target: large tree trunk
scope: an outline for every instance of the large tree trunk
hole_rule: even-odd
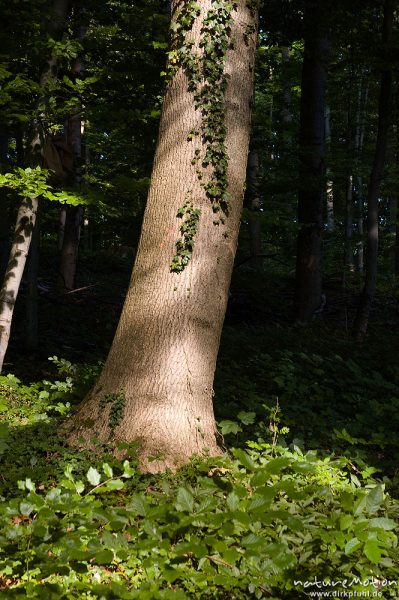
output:
[[[228,51],[225,70],[229,75],[224,101],[226,136],[225,142],[228,159],[228,188],[231,196],[230,208],[223,224],[215,213],[197,174],[198,165],[192,164],[196,149],[204,151],[207,144],[189,133],[202,127],[201,109],[195,108],[194,93],[188,89],[188,81],[181,67],[169,83],[163,106],[157,150],[139,246],[128,294],[113,344],[99,381],[71,421],[70,439],[77,444],[82,436],[88,441],[97,434],[100,440],[137,441],[141,467],[152,472],[185,463],[194,454],[220,454],[213,411],[212,390],[215,367],[237,241],[245,180],[250,126],[250,109],[255,51],[255,15],[245,0],[239,0],[233,14],[231,37],[234,44]],[[189,199],[195,210],[201,210],[192,258],[181,272],[172,272],[171,263],[184,219],[176,217]],[[214,6],[212,0],[200,0],[201,13],[195,20],[191,36],[198,53],[203,19]],[[172,1],[172,20],[179,21],[179,0]],[[209,167],[200,169],[206,182],[211,175]]]
[[[323,220],[324,171],[325,123],[325,99],[327,75],[326,63],[330,45],[321,27],[322,15],[317,15],[317,6],[315,12],[308,16],[307,30],[305,42],[302,76],[302,85],[300,127],[300,178],[298,198],[298,219],[300,229],[298,233],[295,294],[295,317],[299,322],[308,322],[320,306],[322,290],[321,263],[321,241]]]
[[[14,237],[2,288],[0,292],[0,373],[3,366],[4,358],[8,345],[14,308],[31,243],[33,229],[35,224],[38,204],[38,198],[22,200],[18,213]],[[69,0],[54,0],[53,13],[53,18],[48,27],[49,35],[54,36],[61,31],[66,19],[69,4]],[[39,123],[34,123],[30,151],[32,164],[40,161],[43,144],[43,136]],[[50,56],[46,63],[40,76],[40,85],[44,91],[51,80],[56,76],[56,56]]]
[[[353,333],[355,338],[359,341],[363,340],[367,332],[369,316],[376,289],[379,232],[378,213],[378,200],[382,176],[385,163],[385,158],[388,138],[391,110],[392,82],[392,69],[388,66],[382,70],[379,103],[379,113],[377,138],[375,152],[367,196],[368,213],[367,218],[367,237],[366,270],[365,282],[359,307],[354,324]],[[385,60],[389,61],[389,52],[392,35],[394,10],[397,0],[385,0],[382,45],[385,56]]]

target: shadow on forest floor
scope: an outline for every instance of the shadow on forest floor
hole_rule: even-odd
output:
[[[399,462],[399,366],[396,359],[399,343],[391,324],[399,316],[377,300],[367,343],[357,345],[349,338],[348,327],[355,311],[356,295],[348,293],[342,301],[342,289],[332,282],[328,291],[327,312],[324,318],[308,327],[295,326],[290,323],[292,281],[280,276],[256,278],[253,272],[244,270],[235,274],[218,363],[215,385],[215,409],[218,421],[229,420],[236,422],[225,436],[226,446],[244,446],[246,441],[260,437],[270,442],[273,427],[289,427],[289,432],[278,441],[324,453],[349,456],[355,468],[365,463],[378,469],[377,477],[390,477],[395,494],[399,489],[397,466]],[[119,317],[130,270],[124,263],[114,272],[115,286],[108,288],[101,284],[103,275],[98,271],[93,276],[101,285],[89,289],[67,303],[42,299],[41,324],[46,340],[37,356],[27,356],[21,353],[21,340],[17,331],[15,347],[10,353],[14,374],[22,373],[25,380],[46,378],[51,381],[59,377],[46,358],[55,352],[74,363],[93,362],[105,356]],[[60,416],[53,410],[47,418],[45,403],[39,398],[42,387],[26,385],[22,394],[19,384],[15,384],[14,425],[9,427],[9,405],[2,405],[0,385],[0,494],[9,495],[19,479],[27,477],[48,483],[62,474],[66,465],[72,463],[78,473],[84,473],[97,457],[67,447],[59,432]],[[254,413],[248,419],[240,413]],[[80,391],[73,401],[84,395]]]

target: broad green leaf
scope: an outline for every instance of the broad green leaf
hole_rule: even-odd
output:
[[[370,526],[371,528],[375,528],[382,529],[388,531],[392,530],[398,527],[398,525],[394,520],[384,517],[377,517],[379,518],[374,518],[370,520]]]
[[[97,564],[102,565],[109,564],[113,561],[114,555],[112,551],[108,549],[104,549],[102,550],[96,554],[95,560]]]
[[[254,423],[255,422],[256,414],[255,412],[248,412],[240,411],[242,412],[238,413],[237,417],[242,424],[246,425],[250,425]]]
[[[95,468],[91,467],[90,467],[86,475],[87,479],[92,486],[98,486],[101,480],[101,475]]]
[[[384,499],[384,487],[381,483],[372,488],[366,498],[366,508],[369,513],[373,514],[378,510],[382,503]]]
[[[108,463],[104,463],[102,466],[102,468],[106,477],[111,478],[113,475],[113,470]]]
[[[362,544],[360,540],[357,537],[353,538],[349,541],[347,543],[345,546],[345,554],[348,556],[360,548]]]
[[[236,434],[242,431],[242,429],[238,423],[234,421],[228,420],[224,420],[220,422],[219,423],[219,427],[223,436],[231,433]]]
[[[194,505],[194,498],[191,492],[187,488],[180,487],[177,494],[177,500],[175,506],[176,506],[176,510],[186,512],[192,513]]]
[[[245,450],[241,449],[234,449],[233,452],[234,455],[238,460],[241,464],[243,466],[248,470],[253,472],[256,468],[256,467],[255,463],[250,456]]]
[[[138,494],[135,494],[127,506],[128,509],[133,511],[138,515],[144,517],[147,515],[148,511],[148,505],[145,501],[143,497]]]
[[[340,529],[343,530],[349,529],[353,522],[353,516],[351,515],[345,515],[340,518]]]
[[[378,544],[377,540],[371,539],[373,540],[368,540],[365,544],[364,548],[364,552],[366,556],[369,560],[375,564],[378,564],[381,558],[381,549]]]
[[[232,511],[234,511],[238,509],[239,504],[240,500],[236,493],[233,490],[227,497],[226,503],[227,503],[228,508]]]
[[[112,480],[107,482],[106,486],[105,487],[106,491],[115,491],[123,489],[124,485],[123,481],[120,479],[114,479]]]
[[[268,473],[273,474],[277,474],[279,473],[291,463],[291,459],[288,457],[278,457],[271,460],[265,465],[265,469]]]

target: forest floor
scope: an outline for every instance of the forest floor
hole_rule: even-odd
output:
[[[235,270],[215,380],[215,411],[230,459],[195,461],[177,475],[145,476],[135,470],[134,447],[125,448],[129,465],[118,462],[101,447],[89,454],[69,448],[59,434],[60,423],[90,387],[110,346],[130,277],[129,260],[94,255],[81,260],[80,289],[70,296],[58,296],[47,281],[40,299],[40,344],[36,352],[23,350],[23,296],[17,305],[16,326],[4,371],[12,374],[0,378],[0,494],[3,500],[0,522],[0,592],[7,598],[260,598],[289,599],[310,597],[305,589],[294,589],[293,579],[360,577],[393,578],[399,571],[397,540],[399,509],[399,388],[398,339],[394,327],[399,321],[391,300],[396,297],[392,282],[385,282],[379,291],[367,340],[362,346],[351,341],[350,327],[357,305],[357,283],[344,291],[338,277],[325,281],[326,309],[308,328],[291,323],[292,279],[270,270],[258,273],[248,265]],[[382,597],[397,598],[399,584],[381,591]],[[353,590],[375,589],[359,583]],[[234,524],[226,526],[226,510]],[[271,530],[270,507],[276,519]],[[251,521],[242,514],[254,510]],[[271,560],[263,558],[267,547]]]

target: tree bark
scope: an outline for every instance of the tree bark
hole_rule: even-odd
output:
[[[368,81],[366,81],[364,86],[361,81],[358,97],[358,102],[357,119],[355,137],[355,145],[357,161],[357,169],[359,169],[362,160],[365,130],[366,109],[368,97]],[[363,272],[364,264],[364,240],[363,242],[364,228],[363,218],[364,206],[363,179],[361,175],[357,175],[355,180],[357,219],[357,227],[359,239],[357,243],[357,268],[359,272]]]
[[[140,468],[149,471],[160,471],[187,462],[193,454],[220,454],[213,410],[213,379],[237,242],[245,179],[250,127],[250,102],[252,94],[256,35],[251,29],[255,24],[255,15],[245,0],[239,0],[234,11],[231,32],[232,46],[228,51],[225,70],[229,76],[224,100],[225,106],[226,147],[228,158],[228,187],[231,197],[230,205],[225,224],[214,225],[215,214],[198,177],[192,159],[201,141],[190,136],[190,132],[201,127],[201,110],[195,108],[194,98],[183,70],[179,69],[169,84],[163,105],[157,149],[139,246],[131,281],[121,318],[111,349],[99,381],[71,420],[69,439],[76,444],[82,436],[88,446],[92,437],[97,435],[101,441],[109,440],[112,433],[114,445],[120,440],[137,443]],[[181,273],[171,272],[171,263],[181,224],[176,215],[189,196],[196,209],[201,211],[191,260]],[[191,38],[198,49],[203,20],[214,4],[211,0],[199,0],[201,12],[195,19]],[[112,410],[123,405],[123,419],[111,430]],[[172,4],[172,19],[178,20],[180,1],[174,0]]]
[[[363,179],[361,176],[357,176],[357,189],[356,193],[357,219],[358,232],[359,240],[357,244],[357,265],[358,271],[362,273],[364,268],[364,243],[363,239],[364,233],[364,219],[363,215],[364,209],[363,181]]]
[[[347,182],[345,214],[345,250],[344,273],[344,286],[346,277],[347,271],[352,272],[354,271],[354,262],[352,242],[353,234],[353,175],[349,175],[347,178]]]
[[[255,147],[251,147],[249,151],[247,169],[247,195],[249,207],[249,215],[248,219],[249,223],[250,249],[251,261],[255,268],[262,268],[263,264],[262,251],[262,232],[260,216],[260,211],[261,207],[259,189],[259,160],[258,153]]]
[[[35,225],[39,198],[23,199],[18,212],[14,237],[2,288],[0,292],[0,372],[2,371],[5,354],[7,350],[10,334],[14,308],[31,243],[33,229]],[[48,33],[54,36],[60,32],[65,22],[69,4],[68,0],[54,0],[53,11],[53,18],[48,26]],[[43,144],[43,136],[39,124],[34,123],[30,152],[32,164],[40,161]],[[46,62],[40,77],[40,87],[44,90],[56,74],[56,56],[51,56]]]
[[[5,189],[0,187],[0,281],[2,283],[6,268],[10,249],[10,237],[7,199]],[[0,131],[0,163],[4,166],[7,162],[8,138],[6,134]]]
[[[326,207],[327,227],[327,231],[332,232],[334,231],[335,224],[334,213],[334,187],[333,182],[331,178],[331,171],[329,167],[327,167],[326,172]],[[331,145],[331,114],[330,107],[326,104],[325,111],[325,142],[328,149]]]
[[[366,269],[365,282],[353,329],[353,335],[357,341],[363,341],[367,332],[369,316],[375,293],[377,281],[377,268],[379,233],[379,222],[378,199],[385,161],[389,130],[391,111],[392,83],[392,68],[388,66],[382,69],[381,78],[378,117],[378,131],[375,151],[367,196],[368,213],[367,218],[367,236]],[[389,60],[389,52],[392,36],[394,8],[397,3],[396,0],[385,0],[382,38],[382,44],[385,62]]]
[[[67,206],[65,216],[65,223],[63,232],[59,272],[58,285],[59,289],[63,292],[72,291],[75,287],[78,253],[83,215],[83,206]],[[73,164],[72,185],[76,188],[81,187],[82,175],[82,118],[80,112],[69,117],[67,124],[67,144],[71,148],[73,155]],[[74,62],[72,66],[72,76],[81,78],[83,76],[84,68],[83,58],[79,57]],[[78,39],[83,40],[85,33],[85,27],[80,27]]]
[[[35,224],[38,205],[38,198],[26,199],[21,203],[18,213],[16,225],[12,247],[2,289],[0,292],[0,373],[2,370],[5,354],[7,350],[10,335],[13,313],[26,261],[29,251],[32,233]]]
[[[38,278],[39,268],[40,246],[40,203],[38,203],[35,222],[33,228],[26,271],[27,292],[26,299],[26,328],[25,345],[28,350],[36,350],[38,343],[38,335],[39,331],[38,322]]]
[[[323,219],[324,171],[325,123],[325,99],[327,76],[326,62],[328,57],[330,44],[320,26],[318,29],[318,20],[315,12],[312,16],[313,30],[312,24],[308,23],[305,43],[302,76],[302,85],[299,144],[300,148],[300,171],[298,201],[298,220],[300,228],[298,232],[295,293],[295,316],[297,321],[308,322],[320,306],[322,290],[321,265],[321,242]]]
[[[65,223],[63,235],[63,241],[58,282],[58,286],[61,292],[67,292],[76,288],[75,283],[80,235],[83,213],[83,208],[80,206],[67,206]]]

